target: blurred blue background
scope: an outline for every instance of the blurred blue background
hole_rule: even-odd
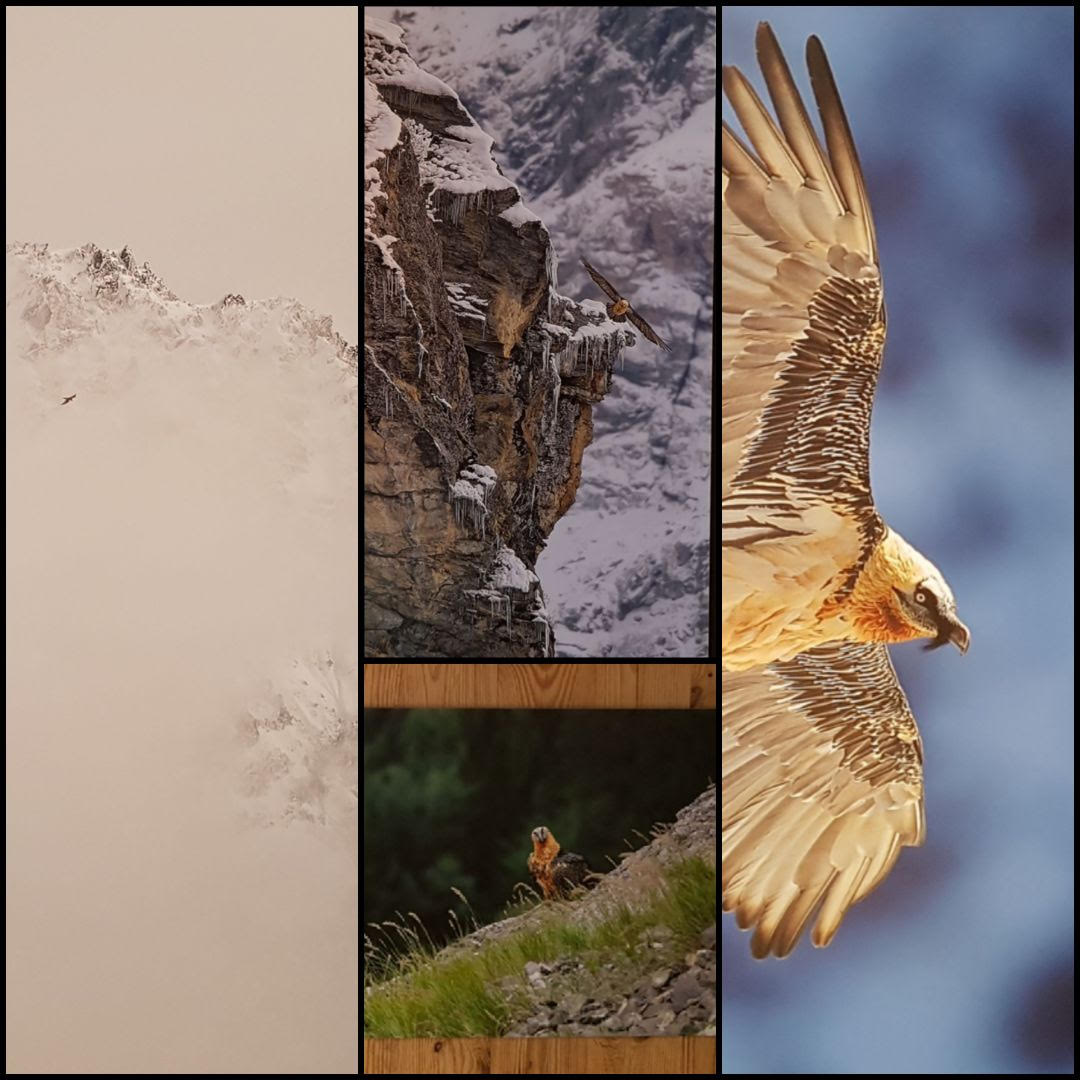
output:
[[[875,8],[735,7],[722,10],[722,61],[740,66],[765,96],[752,45],[757,21],[771,22],[808,104],[812,102],[803,56],[806,37],[817,33],[824,43],[859,147],[876,222],[889,318],[885,364],[874,413],[871,458],[875,498],[885,520],[942,568],[972,633],[972,650],[925,653],[915,644],[891,650],[922,732],[926,765],[927,843],[905,851],[881,888],[852,911],[830,948],[816,951],[805,941],[784,961],[755,962],[749,956],[749,939],[724,916],[722,1069],[734,1073],[1071,1073],[1073,1069],[1073,10],[1068,7]]]

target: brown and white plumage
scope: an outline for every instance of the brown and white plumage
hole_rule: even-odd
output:
[[[582,263],[592,279],[611,300],[611,304],[606,305],[609,316],[616,321],[623,321],[627,319],[650,341],[667,351],[671,351],[669,346],[633,308],[603,276],[585,260],[581,259]]]
[[[724,905],[743,927],[755,926],[754,955],[787,954],[817,910],[814,943],[827,945],[848,908],[884,878],[902,846],[923,841],[921,754],[915,725],[884,645],[922,637],[967,648],[969,631],[957,620],[954,599],[939,570],[881,521],[868,480],[870,412],[885,340],[885,315],[875,233],[858,156],[822,46],[815,36],[807,43],[807,63],[826,138],[822,146],[771,29],[763,23],[757,33],[757,55],[777,117],[775,121],[741,72],[725,67],[723,86],[748,141],[723,125],[723,497]]]
[[[751,947],[755,956],[788,955],[820,903],[812,938],[814,945],[828,945],[848,908],[878,885],[895,862],[901,846],[921,844],[924,833],[921,745],[915,723],[894,673],[884,645],[834,641],[764,668],[723,675],[723,909],[734,910],[739,927],[756,927]]]
[[[561,851],[561,847],[547,827],[539,826],[531,832],[533,850],[527,860],[528,869],[536,881],[545,899],[553,899],[570,896],[578,887],[589,888],[594,886],[598,876],[591,871],[586,860],[578,854]]]

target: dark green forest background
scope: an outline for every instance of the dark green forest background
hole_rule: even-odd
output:
[[[465,893],[480,924],[499,918],[517,882],[530,882],[525,863],[531,849],[530,831],[539,824],[548,826],[564,849],[584,855],[595,870],[606,870],[627,849],[644,843],[632,830],[647,834],[654,823],[673,821],[677,811],[697,797],[716,776],[716,711],[655,711],[417,710],[389,709],[364,711],[364,900],[366,924],[394,918],[394,912],[416,912],[436,942],[448,938],[448,911],[465,912],[450,887]]]

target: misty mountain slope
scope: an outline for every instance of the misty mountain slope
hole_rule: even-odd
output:
[[[215,706],[223,724],[238,723],[244,748],[236,761],[238,784],[250,797],[244,811],[263,823],[305,820],[356,835],[357,734],[356,587],[356,352],[332,328],[331,320],[287,299],[248,302],[234,294],[211,306],[190,305],[178,299],[145,263],[93,246],[51,252],[46,245],[8,246],[8,388],[9,512],[46,498],[62,509],[62,529],[45,529],[54,516],[35,508],[13,528],[17,596],[31,588],[60,590],[76,611],[99,611],[119,625],[118,657],[131,642],[125,618],[175,619],[177,636],[199,633],[218,648],[209,677],[233,660],[235,683]],[[188,677],[198,680],[206,651],[196,644]],[[246,680],[250,704],[232,698]],[[269,634],[255,623],[279,621],[281,628]],[[177,667],[187,653],[185,640],[178,645]],[[141,641],[139,655],[155,648]]]
[[[243,744],[241,793],[243,809],[255,823],[270,825],[302,821],[329,828],[356,854],[358,834],[358,687],[356,666],[348,662],[336,664],[331,656],[324,655],[294,662],[289,669],[250,710],[249,722],[242,725],[240,736]]]
[[[358,575],[357,383],[355,350],[334,333],[330,320],[288,299],[188,305],[127,251],[20,244],[7,248],[6,392],[7,769],[9,882],[8,919],[20,942],[7,958],[7,1028],[23,1035],[8,1047],[9,1063],[32,1060],[40,1071],[79,1075],[90,1061],[106,1073],[356,1072],[358,1003],[357,787]],[[64,1038],[39,1036],[63,1017]]]
[[[594,414],[594,441],[587,451],[577,502],[553,530],[537,565],[556,627],[558,655],[697,656],[706,652],[712,335],[712,273],[715,123],[715,8],[469,8],[378,8],[405,29],[408,46],[425,69],[452,84],[478,122],[497,139],[493,154],[549,230],[560,259],[560,291],[596,300],[601,296],[578,262],[583,255],[629,297],[674,350],[666,355],[643,340],[625,352],[610,393]]]

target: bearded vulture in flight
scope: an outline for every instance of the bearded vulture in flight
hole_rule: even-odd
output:
[[[71,401],[74,400],[77,395],[73,394],[69,396],[66,396],[63,400],[61,404],[65,405]]]
[[[859,160],[828,62],[817,36],[807,42],[807,63],[826,141],[820,143],[775,37],[766,23],[757,28],[757,55],[776,115],[775,121],[740,70],[725,67],[722,84],[747,140],[723,124],[723,441],[722,462],[723,904],[742,929],[754,928],[751,950],[756,957],[788,955],[810,922],[815,946],[828,945],[850,907],[882,883],[903,847],[924,840],[922,753],[918,731],[887,654],[886,644],[921,638],[967,650],[970,633],[957,617],[953,595],[938,569],[882,522],[871,497],[868,450],[871,407],[885,339],[885,313],[874,228]]]
[[[670,346],[658,336],[651,327],[595,268],[582,258],[582,263],[592,279],[611,300],[606,306],[609,317],[618,322],[629,320],[646,338],[666,351],[670,352]]]

